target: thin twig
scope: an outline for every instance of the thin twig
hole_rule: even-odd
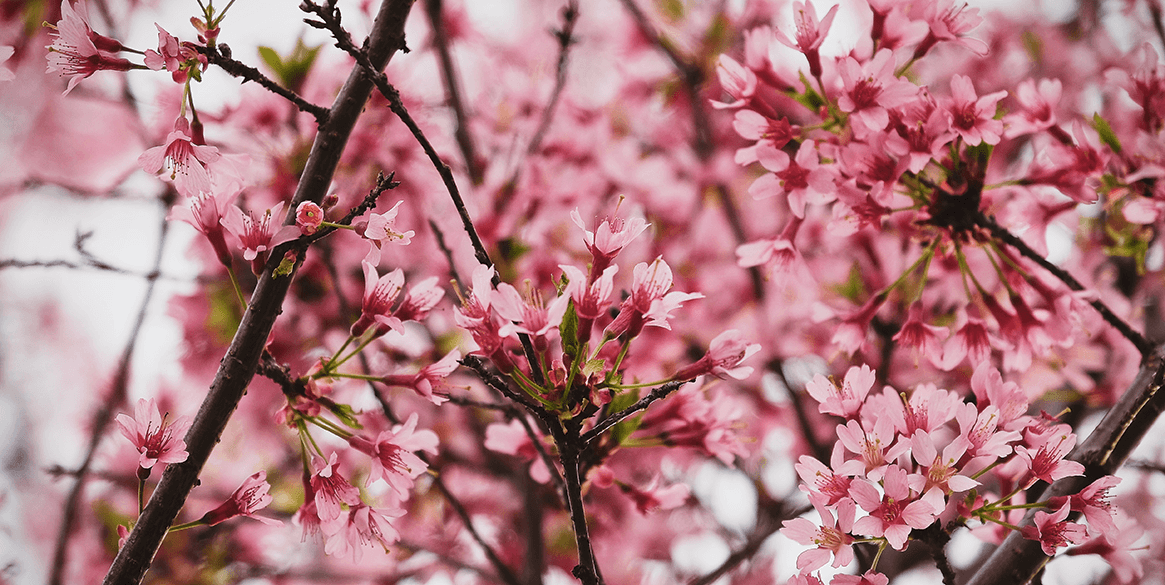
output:
[[[1082,291],[1086,288],[1068,272],[1053,264],[1034,250],[1019,238],[1001,226],[992,218],[980,213],[977,219],[977,223],[989,230],[992,236],[1004,242],[1019,252],[1024,257],[1034,262],[1064,283],[1074,291]],[[1143,358],[1150,356],[1154,349],[1153,344],[1142,335],[1114,313],[1105,303],[1098,298],[1088,302],[1098,312],[1104,320],[1116,329],[1137,348]]]
[[[664,398],[692,380],[678,380],[669,382],[654,389],[646,396],[622,411],[610,415],[598,423],[591,429],[581,435],[581,439],[584,444],[588,444],[598,437],[609,428],[629,417],[649,407],[654,402]]]
[[[263,74],[257,69],[224,55],[218,46],[197,48],[206,57],[209,63],[219,66],[225,72],[246,82],[253,82],[284,98],[296,106],[299,110],[311,114],[315,119],[318,127],[322,127],[327,123],[330,113],[329,109],[309,102],[291,90],[283,87]]]
[[[448,246],[444,238],[443,232],[433,219],[429,219],[428,223],[433,232],[437,244],[448,264],[451,278],[456,286],[461,290],[461,280],[455,265],[452,251]]]
[[[97,449],[112,423],[117,409],[125,404],[130,376],[130,366],[148,309],[154,295],[156,279],[150,277],[129,337],[124,348],[108,393],[92,420],[86,455],[76,471],[76,480],[65,501],[48,582],[51,585],[61,585],[67,564],[69,538],[74,535],[83,488]],[[165,217],[170,201],[177,194],[168,190],[163,203],[162,218],[152,273],[159,273],[165,246],[169,233],[169,222]],[[84,237],[79,234],[75,244],[78,249],[83,249]],[[85,260],[91,264],[93,259],[89,257]]]
[[[526,149],[527,154],[534,154],[539,148],[549,128],[567,80],[569,51],[576,41],[573,36],[573,31],[579,15],[577,0],[569,0],[561,12],[562,22],[561,28],[552,32],[559,43],[559,51],[557,60],[555,85],[540,118],[539,124]]]
[[[469,129],[468,119],[449,45],[449,40],[442,13],[442,0],[426,0],[426,11],[433,36],[433,43],[436,49],[442,77],[447,95],[447,101],[454,114],[455,123],[454,136],[465,160],[467,172],[473,185],[480,185],[483,177],[482,164],[478,159]]]

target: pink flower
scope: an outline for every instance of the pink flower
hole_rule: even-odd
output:
[[[1053,127],[1057,124],[1056,109],[1062,96],[1062,83],[1057,79],[1041,79],[1038,83],[1033,79],[1026,79],[1017,86],[1015,96],[1020,106],[1020,110],[1009,114],[1003,119],[1007,126],[1005,135],[1009,138],[1036,133]]]
[[[954,0],[934,0],[926,6],[925,17],[930,29],[927,35],[916,49],[912,59],[917,59],[923,56],[936,44],[941,41],[950,41],[967,48],[981,56],[988,53],[987,43],[964,35],[984,20],[977,8],[968,8],[968,3]]]
[[[405,515],[405,510],[398,508],[378,509],[362,504],[351,508],[336,533],[329,536],[324,552],[329,555],[344,556],[351,550],[355,561],[359,561],[362,555],[364,546],[371,544],[378,544],[387,552],[390,545],[400,540],[400,533],[391,525],[390,520]]]
[[[1072,511],[1083,513],[1093,533],[1104,535],[1116,535],[1118,531],[1114,518],[1114,509],[1109,499],[1111,495],[1107,492],[1122,481],[1119,477],[1109,475],[1099,478],[1079,493],[1068,496],[1059,496],[1048,499],[1048,505],[1055,508],[1060,506],[1064,501],[1068,501]]]
[[[834,468],[842,467],[844,458],[844,449],[839,441],[834,446],[831,457],[831,466],[827,466],[813,457],[806,455],[802,455],[794,466],[802,482],[802,490],[808,492],[812,499],[816,493],[823,496],[826,505],[832,506],[849,497],[849,488],[853,479],[843,474],[835,473]]]
[[[705,398],[704,391],[693,384],[689,384],[645,413],[636,436],[674,446],[685,446],[700,449],[707,455],[717,458],[726,465],[733,466],[736,456],[747,457],[749,453],[737,431],[744,412],[741,404],[720,392]]]
[[[575,311],[579,319],[578,331],[579,343],[585,343],[589,341],[594,321],[605,314],[609,306],[613,289],[613,278],[618,270],[618,265],[612,265],[603,270],[600,276],[587,286],[587,278],[581,270],[573,266],[567,265],[559,265],[568,282],[563,292],[563,296],[569,296],[573,301]]]
[[[252,213],[245,213],[236,206],[232,207],[222,221],[223,226],[238,239],[245,260],[251,261],[252,270],[256,275],[261,274],[269,252],[279,245],[298,237],[300,231],[294,226],[279,226],[277,230],[272,223],[273,217],[280,217],[285,203],[281,201],[272,208],[265,211],[259,220]]]
[[[549,470],[522,423],[516,419],[506,423],[491,423],[486,429],[484,447],[489,450],[514,456],[526,461],[532,462],[529,472],[532,479],[543,484],[549,482],[551,478]]]
[[[822,69],[818,50],[830,28],[839,6],[835,5],[827,12],[824,18],[818,21],[815,9],[812,3],[808,2],[794,1],[793,6],[796,30],[795,41],[791,40],[778,30],[774,32],[775,39],[789,47],[801,51],[808,60],[811,74],[814,78],[821,79]]]
[[[875,537],[885,537],[890,546],[897,550],[903,550],[912,529],[922,529],[930,525],[941,508],[937,509],[931,502],[912,498],[907,482],[907,472],[895,465],[887,468],[883,481],[883,493],[881,493],[873,482],[863,478],[856,479],[850,487],[850,494],[856,503],[870,514],[858,520],[853,525],[854,532]]]
[[[852,114],[856,119],[855,129],[860,138],[870,132],[877,132],[886,128],[889,122],[887,109],[904,105],[916,97],[919,89],[911,82],[899,79],[894,76],[894,62],[893,53],[886,48],[877,52],[871,61],[861,64],[850,55],[838,63],[843,84],[843,92],[838,98],[838,106],[844,112]]]
[[[756,91],[758,81],[754,72],[745,67],[728,55],[722,54],[718,57],[717,72],[721,88],[732,98],[733,102],[725,102],[711,101],[712,107],[716,109],[724,109],[742,107],[752,98]]]
[[[354,448],[370,456],[372,465],[368,480],[369,483],[382,479],[403,499],[408,499],[408,490],[413,486],[415,478],[428,470],[428,465],[414,453],[423,450],[433,454],[437,453],[438,436],[430,430],[415,430],[418,419],[417,413],[412,413],[403,425],[396,425],[390,430],[382,431],[374,442],[357,435],[348,439],[349,444]]]
[[[821,519],[820,526],[805,518],[797,518],[785,521],[780,532],[787,537],[803,545],[816,545],[815,549],[803,551],[797,558],[797,568],[801,574],[806,574],[823,566],[832,558],[834,568],[848,565],[854,558],[852,544],[855,539],[849,534],[853,527],[856,511],[856,506],[853,500],[846,498],[837,503],[837,520],[819,499],[812,502]]]
[[[62,0],[61,7],[62,18],[53,28],[51,35],[55,37],[53,44],[47,47],[48,73],[59,72],[62,76],[69,75],[70,80],[64,94],[68,94],[81,80],[100,70],[128,71],[134,66],[127,60],[111,54],[121,50],[121,45],[117,41],[93,32],[88,22],[87,9],[84,1],[78,2],[75,8],[66,0]]]
[[[439,406],[448,400],[447,395],[441,395],[433,393],[434,387],[440,387],[444,381],[458,366],[458,361],[461,357],[460,350],[454,349],[437,362],[427,365],[415,374],[409,375],[404,374],[386,375],[379,380],[386,385],[403,387],[412,389],[419,395]]]
[[[376,324],[375,336],[383,335],[390,330],[400,330],[401,320],[394,315],[393,306],[404,285],[403,271],[398,268],[382,276],[378,276],[376,267],[365,259],[362,263],[365,279],[365,287],[362,299],[361,315],[351,328],[351,335],[355,337],[362,335],[372,326]]]
[[[836,574],[830,581],[830,585],[888,585],[890,578],[886,575],[872,571],[869,571],[861,575]]]
[[[969,441],[961,436],[945,445],[940,456],[933,438],[925,431],[917,431],[911,439],[911,452],[922,474],[911,474],[908,480],[910,488],[917,493],[924,493],[936,488],[944,495],[965,492],[979,485],[978,481],[972,479],[956,467],[969,445]]]
[[[180,438],[188,429],[193,422],[189,417],[180,416],[167,425],[165,416],[161,415],[154,399],[139,399],[135,408],[135,414],[132,418],[125,414],[119,414],[116,418],[121,432],[135,447],[140,453],[139,468],[150,470],[157,463],[167,464],[184,462],[188,456],[184,440]]]
[[[200,193],[213,191],[212,182],[207,165],[219,160],[221,155],[215,147],[193,143],[190,122],[184,117],[180,117],[175,120],[174,129],[167,137],[164,145],[148,149],[138,159],[139,164],[147,173],[155,174],[164,169],[170,169],[168,177],[180,193],[189,196],[194,196]]]
[[[987,362],[990,355],[992,347],[1007,349],[1010,345],[999,339],[989,332],[984,321],[980,319],[967,317],[966,321],[946,343],[943,352],[943,357],[940,369],[950,370],[962,363],[966,359],[972,364],[981,364]]]
[[[741,380],[749,376],[754,371],[752,367],[745,366],[741,367],[739,363],[759,351],[761,347],[759,344],[749,344],[744,341],[742,332],[735,329],[729,329],[716,336],[711,342],[708,352],[698,361],[683,368],[672,377],[676,380],[689,380],[702,375],[711,375],[721,378],[728,377]]]
[[[364,260],[377,266],[380,262],[383,243],[391,242],[407,246],[416,233],[412,230],[400,232],[396,230],[396,221],[402,201],[398,201],[390,210],[382,214],[370,213],[368,219],[358,221],[353,224],[355,231],[369,242],[370,248]]]
[[[1105,533],[1078,546],[1067,550],[1065,554],[1072,555],[1097,554],[1112,567],[1113,572],[1121,583],[1131,583],[1141,578],[1145,572],[1142,562],[1131,554],[1132,547],[1144,534],[1145,530],[1133,519],[1122,513],[1116,517],[1115,529],[1111,532]]]
[[[228,215],[228,209],[237,195],[237,191],[227,195],[216,192],[201,192],[188,199],[186,206],[179,205],[174,207],[170,212],[167,219],[184,221],[192,226],[204,235],[211,244],[219,261],[225,266],[230,267],[232,262],[231,254],[226,242],[222,219]]]
[[[424,319],[444,296],[445,291],[438,285],[438,277],[429,277],[409,288],[396,311],[396,315],[402,322],[411,320],[418,321]]]
[[[559,327],[571,297],[564,295],[557,296],[547,305],[538,291],[532,291],[528,299],[510,284],[501,282],[494,293],[492,305],[501,317],[509,321],[500,328],[499,333],[503,338],[521,332],[536,338],[546,338],[550,331]]]
[[[1003,122],[994,118],[998,101],[1007,95],[1007,91],[1000,91],[979,98],[969,77],[962,75],[955,75],[951,81],[952,96],[945,102],[945,108],[952,116],[952,129],[956,132],[970,145],[974,146],[984,142],[990,145],[998,144],[1003,132]]]
[[[671,312],[687,301],[703,298],[704,294],[696,293],[668,292],[672,285],[672,270],[662,258],[658,258],[650,264],[641,262],[634,267],[632,289],[629,298],[622,303],[618,316],[608,327],[609,334],[617,336],[626,333],[630,339],[636,336],[641,332],[643,326],[654,326],[670,329],[668,321]]]
[[[796,156],[792,159],[783,151],[768,145],[759,145],[756,152],[759,161],[770,173],[764,174],[752,183],[748,191],[754,199],[763,199],[774,196],[784,194],[790,209],[797,218],[804,218],[806,203],[825,204],[834,199],[833,195],[836,190],[833,173],[820,163],[819,154],[816,142],[807,140],[801,144]]]
[[[280,521],[255,515],[255,512],[268,506],[273,498],[268,492],[271,486],[266,482],[266,471],[261,470],[247,478],[239,488],[234,492],[230,498],[218,507],[208,512],[200,519],[203,524],[212,526],[238,516],[245,516],[253,518],[269,525],[282,525]]]
[[[323,221],[324,213],[321,207],[316,203],[309,201],[304,201],[297,207],[296,214],[296,225],[299,229],[302,235],[312,235],[318,230]]]
[[[604,271],[618,253],[628,244],[640,235],[650,224],[643,219],[638,217],[625,220],[620,218],[604,219],[593,233],[587,229],[576,207],[570,214],[572,221],[580,228],[584,230],[584,242],[592,255],[592,262],[591,279],[595,277]]]
[[[919,304],[913,304],[910,310],[908,318],[899,331],[892,339],[905,347],[913,348],[929,361],[936,367],[940,367],[943,356],[942,340],[950,334],[946,328],[925,324],[921,319],[924,315],[923,310]],[[915,363],[917,367],[917,357]]]
[[[165,69],[170,72],[175,83],[184,83],[192,76],[199,80],[201,72],[205,70],[208,62],[206,56],[200,53],[192,43],[180,41],[156,24],[159,39],[157,52],[153,49],[145,51],[144,62],[147,67],[153,70],[160,70]]]
[[[329,457],[328,463],[324,464],[318,458],[313,461],[313,466],[318,467],[310,479],[311,494],[304,495],[313,501],[319,521],[324,525],[330,525],[340,518],[342,511],[342,503],[352,507],[361,503],[360,495],[358,489],[342,476],[337,469],[337,453],[333,451]]]
[[[863,364],[860,368],[853,365],[847,372],[840,388],[832,381],[821,374],[817,374],[806,386],[806,391],[820,404],[819,411],[824,414],[830,414],[849,419],[855,418],[863,405],[866,397],[875,382],[875,372],[867,365]]]
[[[1048,439],[1037,449],[1032,449],[1022,446],[1015,447],[1019,457],[1027,463],[1033,479],[1038,479],[1050,483],[1067,476],[1084,475],[1084,466],[1077,462],[1064,459],[1076,442],[1076,434],[1069,431],[1065,430],[1049,434]],[[1060,425],[1066,429],[1068,425]]]
[[[1070,509],[1069,503],[1064,502],[1059,509],[1050,514],[1042,511],[1035,512],[1034,519],[1034,525],[1025,526],[1020,530],[1024,538],[1040,542],[1041,547],[1046,555],[1054,556],[1058,548],[1066,546],[1070,543],[1078,543],[1083,541],[1086,536],[1085,528],[1081,525],[1065,521]]]

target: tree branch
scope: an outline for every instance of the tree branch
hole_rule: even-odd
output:
[[[1050,262],[1032,249],[1019,238],[1001,226],[992,218],[980,213],[976,223],[988,229],[992,236],[1004,242],[1018,251],[1021,255],[1037,264],[1063,282],[1074,291],[1082,291],[1086,288],[1069,273]],[[1099,312],[1103,319],[1116,329],[1134,345],[1141,354],[1142,358],[1148,358],[1154,350],[1152,343],[1118,316],[1100,300],[1090,300],[1090,305]]]
[[[482,181],[482,165],[478,158],[469,130],[468,119],[449,45],[449,40],[442,15],[442,0],[426,0],[425,6],[433,37],[433,43],[437,53],[442,78],[447,95],[447,101],[454,114],[455,122],[454,136],[465,160],[467,172],[473,185],[480,185]]]
[[[589,443],[600,436],[604,432],[611,427],[625,419],[649,407],[651,403],[666,397],[692,380],[677,381],[669,382],[654,389],[646,396],[622,411],[610,415],[598,423],[593,428],[582,434],[581,439],[584,445]]]
[[[1064,478],[1052,484],[1042,497],[1044,501],[1051,497],[1075,494],[1100,477],[1114,473],[1124,462],[1165,408],[1165,347],[1161,344],[1142,363],[1140,370],[1130,387],[1109,411],[1094,431],[1069,454],[1068,458],[1085,465],[1085,475]],[[1017,532],[1012,532],[969,581],[968,585],[1021,585],[1030,581],[1049,559],[1043,552],[1039,542],[1025,539]],[[1031,525],[1035,509],[1029,511],[1020,525]]]
[[[140,583],[167,531],[198,479],[199,474],[256,371],[263,348],[281,308],[293,277],[302,261],[301,255],[289,275],[275,278],[268,268],[260,277],[249,306],[205,399],[185,439],[189,455],[186,461],[168,467],[125,544],[116,556],[104,581],[105,585],[135,585]],[[303,201],[321,201],[326,192],[349,136],[373,88],[371,77],[363,67],[355,67],[337,97],[328,120],[318,132],[284,223],[294,223],[296,206]],[[368,40],[368,60],[382,69],[394,53],[404,45],[404,25],[413,0],[384,0]],[[270,256],[269,268],[282,260],[278,250]]]
[[[209,63],[219,66],[225,72],[246,82],[253,82],[284,98],[293,104],[301,111],[311,114],[316,120],[317,126],[321,128],[327,123],[330,113],[329,109],[309,102],[291,90],[283,87],[263,74],[257,69],[224,55],[220,46],[197,48],[206,57]]]

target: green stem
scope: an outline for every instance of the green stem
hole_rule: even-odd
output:
[[[197,520],[169,528],[167,531],[169,533],[185,530],[199,526],[201,526],[205,524],[201,519]]]

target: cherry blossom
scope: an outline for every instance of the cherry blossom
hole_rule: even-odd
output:
[[[848,565],[854,558],[852,545],[855,540],[851,534],[856,514],[856,506],[853,500],[846,498],[837,503],[837,518],[819,501],[814,501],[814,507],[821,519],[820,526],[805,518],[797,518],[785,521],[781,533],[799,543],[805,545],[816,545],[816,548],[804,551],[797,557],[797,568],[802,575],[822,567],[833,558],[832,566],[836,568]]]
[[[681,380],[691,379],[703,375],[712,375],[718,377],[727,377],[739,380],[747,378],[753,371],[753,367],[739,366],[740,362],[761,350],[760,344],[750,344],[745,342],[739,330],[729,329],[718,335],[711,341],[708,352],[698,361],[682,368],[675,374],[674,379]]]
[[[15,51],[14,47],[0,45],[0,82],[10,81],[15,79],[15,73],[2,64],[6,62],[12,57]]]
[[[176,205],[167,216],[167,220],[177,220],[186,222],[204,235],[210,243],[220,263],[230,268],[232,262],[232,257],[226,242],[224,229],[222,221],[230,212],[228,210],[239,193],[237,191],[229,194],[214,192],[202,192],[187,199],[187,205]]]
[[[251,263],[252,271],[256,274],[262,273],[269,252],[279,245],[297,237],[301,232],[294,226],[283,225],[276,228],[272,223],[273,217],[280,217],[285,202],[279,202],[273,207],[265,211],[260,218],[256,218],[252,213],[244,212],[236,206],[231,206],[221,224],[238,240],[243,252],[243,258]]]
[[[365,279],[365,286],[361,304],[361,315],[351,328],[351,336],[362,336],[371,326],[376,325],[375,335],[383,335],[389,330],[400,330],[402,320],[394,314],[394,305],[404,285],[404,274],[399,268],[380,276],[373,264],[366,260],[362,262]]]
[[[215,509],[209,511],[200,518],[200,522],[210,527],[235,517],[242,516],[250,517],[269,525],[281,525],[281,521],[254,514],[259,510],[267,507],[274,497],[268,493],[271,487],[266,480],[266,471],[262,470],[248,477],[229,499]]]
[[[188,196],[195,196],[203,192],[212,192],[214,188],[208,166],[221,158],[217,147],[193,143],[190,121],[183,116],[176,118],[173,131],[168,134],[164,145],[148,149],[139,157],[138,162],[142,169],[149,173],[155,174],[168,169],[170,174],[163,173],[162,178],[171,180],[179,192]]]
[[[318,230],[323,221],[324,213],[318,204],[310,201],[305,201],[300,203],[296,210],[296,225],[299,229],[302,235],[312,235]]]
[[[139,467],[148,470],[158,463],[167,464],[184,462],[187,458],[186,445],[182,437],[193,422],[189,417],[181,416],[167,423],[166,417],[160,414],[155,399],[138,399],[133,417],[121,413],[116,417],[121,433],[133,444],[140,454]]]
[[[441,394],[434,393],[434,388],[440,388],[445,380],[458,366],[461,355],[460,350],[454,349],[439,360],[422,368],[415,374],[391,374],[383,376],[380,381],[386,385],[403,387],[412,389],[419,395],[427,399],[437,406],[447,402],[448,397]]]
[[[120,43],[113,39],[99,35],[90,28],[86,3],[82,0],[74,6],[67,0],[61,0],[61,19],[53,28],[52,34],[55,38],[53,44],[47,47],[48,73],[58,72],[62,76],[71,76],[68,85],[63,93],[68,94],[83,79],[100,70],[127,71],[133,67],[128,60],[113,55],[122,48]]]
[[[820,79],[823,71],[818,50],[829,30],[840,6],[836,5],[829,9],[824,17],[819,21],[812,2],[794,1],[793,7],[796,32],[795,39],[791,40],[778,30],[774,32],[775,39],[789,47],[801,51],[807,58],[811,75],[815,78]]]
[[[1053,514],[1038,510],[1034,516],[1034,525],[1024,526],[1021,531],[1025,538],[1040,542],[1042,550],[1049,556],[1054,556],[1059,548],[1064,547],[1071,543],[1082,543],[1086,535],[1085,527],[1065,520],[1070,510],[1069,502],[1064,502]]]
[[[394,490],[401,499],[406,499],[415,479],[428,469],[428,464],[415,454],[418,450],[436,454],[438,441],[437,435],[429,430],[416,430],[418,415],[414,413],[402,424],[381,432],[374,442],[357,434],[348,439],[348,444],[357,450],[370,456],[372,465],[368,482],[383,480]]]
[[[924,499],[913,499],[907,483],[907,472],[895,465],[888,468],[883,478],[883,494],[872,481],[861,478],[856,479],[850,487],[850,493],[856,503],[870,514],[855,521],[853,528],[855,532],[875,537],[884,537],[892,548],[899,550],[903,549],[912,529],[921,529],[931,524],[940,510]]]

